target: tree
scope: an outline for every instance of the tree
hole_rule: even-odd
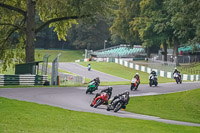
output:
[[[118,2],[118,6],[115,8],[117,8],[114,12],[116,16],[114,19],[113,23],[110,29],[111,30],[112,38],[114,39],[119,36],[120,36],[121,39],[127,41],[125,42],[134,45],[139,45],[141,44],[138,32],[136,31],[130,30],[130,23],[135,17],[139,16],[140,11],[139,8],[139,4],[140,0],[120,0],[116,2]]]
[[[139,2],[140,8],[140,13],[138,16],[134,17],[130,23],[130,30],[134,31],[139,33],[139,36],[142,42],[142,45],[147,48],[147,55],[149,58],[151,50],[149,49],[157,47],[156,45],[160,45],[162,42],[166,47],[166,40],[165,34],[161,33],[158,34],[155,29],[155,27],[158,22],[159,11],[161,8],[162,7],[161,4],[162,1],[156,0],[150,0],[152,1],[147,0],[143,0]]]
[[[104,40],[109,40],[110,38],[109,26],[107,21],[108,21],[105,17],[99,16],[98,16],[95,24],[85,24],[85,23],[80,21],[78,25],[73,25],[71,29],[69,30],[68,34],[69,34],[67,38],[71,44],[77,48],[78,49],[84,49],[93,50],[102,49],[104,46]]]
[[[73,24],[77,24],[77,20],[81,19],[89,22],[93,21],[96,15],[100,14],[104,16],[109,12],[109,8],[113,0],[86,0],[82,1],[78,0],[8,0],[0,0],[0,33],[2,33],[0,38],[1,50],[1,61],[2,59],[4,64],[8,58],[6,49],[10,47],[10,37],[16,32],[19,36],[19,42],[21,42],[17,45],[21,48],[21,47],[25,47],[25,51],[26,57],[25,62],[34,62],[35,45],[34,40],[35,42],[35,35],[39,33],[43,28],[49,25],[49,27],[53,27],[55,32],[57,32],[57,35],[60,41],[61,39],[66,40],[66,34],[68,30]],[[36,21],[37,14],[39,16],[40,22]],[[13,57],[12,55],[8,57]]]

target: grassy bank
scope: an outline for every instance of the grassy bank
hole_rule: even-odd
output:
[[[144,72],[138,71],[137,70],[126,67],[119,64],[114,63],[100,62],[90,62],[90,63],[92,67],[92,69],[93,69],[106,73],[119,77],[124,78],[130,80],[132,79],[135,74],[135,73],[139,73],[140,74],[141,84],[148,84],[149,82],[148,78],[149,74]],[[174,82],[174,79],[171,79],[158,76],[158,81],[159,83]],[[81,62],[80,65],[87,66],[88,62]],[[127,81],[125,81],[124,84],[127,84]],[[130,84],[129,81],[128,84]]]
[[[79,50],[70,50],[66,51],[62,50],[35,50],[35,61],[41,61],[43,60],[43,56],[46,54],[50,55],[49,60],[47,61],[51,62],[56,58],[59,53],[61,53],[61,55],[59,59],[60,62],[74,62],[76,60],[83,58],[83,56],[82,56],[84,52],[85,51]],[[0,64],[0,74],[14,74],[14,66],[12,67],[8,67],[6,71],[2,71],[2,68]]]
[[[35,59],[36,61],[40,61],[43,60],[43,56],[46,54],[49,54],[50,55],[49,60],[49,62],[51,62],[56,58],[59,53],[61,53],[61,55],[59,59],[60,62],[74,62],[76,60],[83,58],[84,51],[80,50],[71,50],[67,51],[59,50],[36,50]]]
[[[127,107],[127,111],[141,114],[145,114],[149,115],[156,116],[163,118],[168,119],[183,121],[191,122],[200,123],[200,89],[196,89],[194,90],[193,90],[182,92],[153,96],[133,97],[131,98],[128,106]]]
[[[190,132],[191,133],[196,133],[200,131],[200,127],[194,127],[175,125],[160,123],[160,122],[140,120],[127,118],[122,118],[111,116],[97,114],[65,110],[65,109],[32,103],[6,99],[7,98],[0,98],[0,132],[3,133],[29,132],[40,133],[83,133],[134,133],[132,132],[141,133],[172,133],[177,132],[186,133]]]

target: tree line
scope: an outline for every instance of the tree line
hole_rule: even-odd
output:
[[[114,45],[122,43],[134,45],[142,45],[147,48],[148,57],[155,48],[162,48],[164,60],[167,60],[167,47],[174,47],[174,55],[178,56],[178,46],[182,44],[194,44],[199,43],[200,29],[200,4],[199,0],[135,0],[83,0],[85,1],[76,0],[0,0],[0,48],[0,59],[5,66],[13,62],[13,58],[16,63],[27,62],[33,62],[34,60],[35,47],[42,47],[47,49],[52,47],[72,49],[92,49],[94,50],[102,48],[105,40],[108,40],[107,45]],[[25,54],[20,51],[25,50]]]

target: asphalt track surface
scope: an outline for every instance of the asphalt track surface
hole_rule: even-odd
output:
[[[47,88],[10,88],[0,89],[0,97],[5,97],[11,99],[15,99],[48,105],[59,107],[66,109],[78,111],[89,112],[97,113],[107,115],[122,117],[134,118],[138,119],[151,120],[165,123],[181,125],[194,126],[199,126],[200,128],[200,124],[185,122],[170,120],[162,119],[158,117],[144,115],[131,113],[124,111],[120,111],[116,113],[112,111],[106,111],[106,106],[104,105],[98,106],[100,107],[94,108],[90,107],[90,104],[94,97],[96,93],[105,88],[107,86],[100,86],[99,89],[92,94],[85,94],[86,90],[87,87],[67,87],[63,88],[59,87],[55,88],[51,87]],[[193,89],[200,88],[200,82],[188,82],[181,84],[171,83],[167,83],[159,84],[158,87],[150,87],[147,85],[140,85],[138,91],[131,91],[129,95],[133,96],[158,95],[162,94],[171,93],[182,91],[192,90]],[[113,93],[112,97],[127,90],[129,90],[130,85],[120,85],[118,86],[113,86]]]
[[[95,70],[91,69],[91,71],[88,71],[88,68],[80,65],[77,63],[61,63],[60,61],[59,65],[59,69],[60,69],[76,74],[82,76],[84,76],[90,79],[95,79],[93,78],[99,77],[101,81],[106,82],[122,81],[129,81],[129,80],[118,77],[108,74]]]

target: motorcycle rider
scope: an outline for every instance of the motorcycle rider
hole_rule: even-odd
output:
[[[153,70],[150,74],[150,78],[149,79],[153,76],[151,75],[156,76],[157,76],[156,72]]]
[[[112,89],[113,89],[110,85],[108,88],[101,90],[101,92],[96,94],[95,98],[101,95],[101,93],[105,92],[106,93],[107,93],[109,97],[107,98],[110,99],[112,94]]]
[[[112,89],[113,89],[110,85],[108,88],[101,90],[101,92],[96,94],[96,95],[93,100],[93,101],[99,96],[103,93],[107,93],[108,95],[108,99],[110,99],[112,94]],[[105,101],[105,104],[108,105],[108,101]],[[93,104],[91,102],[90,106],[93,107]]]
[[[137,80],[137,88],[139,86],[140,82],[140,80],[139,73],[135,73],[137,74],[133,77]]]
[[[125,109],[127,104],[128,104],[129,100],[129,91],[125,91],[124,93],[118,94],[118,95],[114,97],[110,103],[111,105],[115,99],[120,98],[120,96],[123,96],[124,94],[125,98],[125,104],[123,108]],[[112,106],[115,107],[115,105]]]
[[[89,65],[88,63],[88,71],[90,71],[91,67],[90,63]]]
[[[180,77],[181,78],[180,70],[179,72],[178,70],[175,66],[173,74],[173,76],[176,72]]]
[[[94,81],[95,83],[95,85],[96,89],[97,89],[100,83],[100,81],[99,77],[96,77],[96,78],[89,82],[90,83]]]

